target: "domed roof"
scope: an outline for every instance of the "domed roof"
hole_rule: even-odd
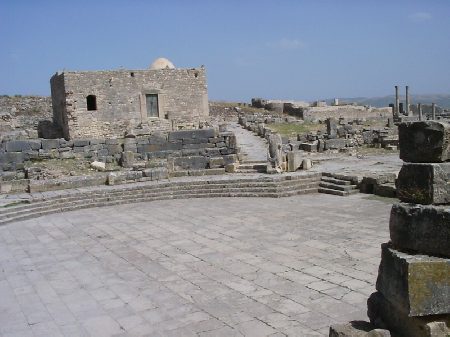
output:
[[[174,69],[175,67],[172,62],[165,58],[158,58],[151,64],[150,68],[151,70],[170,69]]]

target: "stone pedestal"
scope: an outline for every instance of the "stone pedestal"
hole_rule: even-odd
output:
[[[450,124],[432,121],[427,122],[403,123],[399,125],[400,158],[409,163],[404,163],[397,181],[397,192],[400,199],[407,202],[393,205],[389,223],[391,241],[382,245],[382,252],[376,288],[377,292],[372,294],[368,301],[368,315],[373,326],[389,330],[392,335],[400,337],[450,337],[450,173]],[[360,336],[355,333],[342,334],[339,336]]]

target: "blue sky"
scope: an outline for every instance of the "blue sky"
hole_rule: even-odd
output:
[[[286,0],[208,0],[153,1],[135,0],[101,0],[53,1],[0,0],[0,94],[50,94],[49,78],[58,70],[92,70],[125,68],[130,69],[146,69],[156,57],[168,57],[178,67],[195,67],[205,65],[208,77],[209,95],[211,99],[248,101],[253,97],[307,100],[337,97],[380,96],[393,93],[393,86],[409,84],[412,94],[450,93],[450,0],[333,0],[290,1]]]

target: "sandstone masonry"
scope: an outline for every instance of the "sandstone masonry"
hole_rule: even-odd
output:
[[[55,74],[50,81],[51,85],[53,112],[53,123],[62,130],[63,138],[68,139],[91,137],[118,137],[123,136],[125,131],[138,126],[147,126],[152,130],[167,130],[176,129],[175,125],[194,128],[207,119],[209,115],[205,68],[191,69],[122,70],[106,71],[67,71]]]

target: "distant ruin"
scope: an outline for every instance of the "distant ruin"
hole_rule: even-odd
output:
[[[392,109],[388,107],[380,108],[371,107],[359,105],[352,103],[339,102],[336,98],[331,106],[324,101],[317,101],[310,103],[302,101],[293,101],[267,100],[259,98],[252,98],[252,106],[267,109],[265,110],[281,113],[285,113],[302,119],[306,121],[315,122],[322,122],[329,118],[364,119],[386,119],[392,116]]]

